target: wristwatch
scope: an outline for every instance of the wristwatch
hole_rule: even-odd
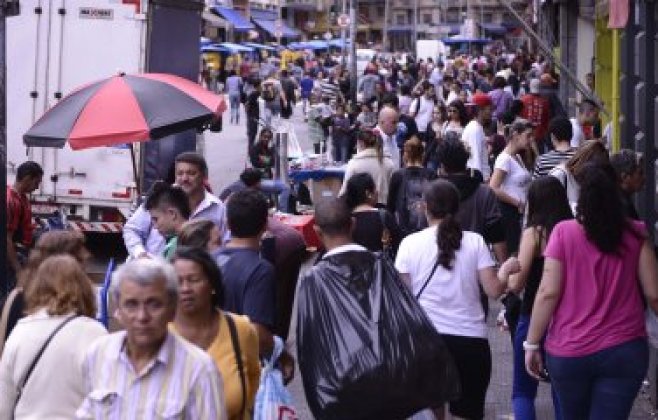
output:
[[[540,349],[540,345],[538,344],[529,343],[526,339],[526,341],[523,341],[523,346],[524,350],[529,351],[536,351]]]

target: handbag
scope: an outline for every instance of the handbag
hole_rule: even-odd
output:
[[[38,363],[44,352],[49,344],[57,333],[67,324],[71,321],[80,315],[75,314],[68,317],[53,330],[44,343],[36,355],[28,369],[26,374],[18,387],[16,399],[14,403],[14,412],[22,395],[23,390],[29,379],[35,367]]]
[[[235,322],[230,314],[226,313],[225,315],[229,330],[234,351],[239,374],[241,383],[242,394],[241,415],[240,419],[244,419],[244,416],[246,408],[246,400],[247,396],[246,389],[246,382],[243,362],[241,350],[236,327]]]

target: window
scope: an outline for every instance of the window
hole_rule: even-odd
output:
[[[433,20],[433,18],[432,14],[423,14],[423,20],[422,20],[424,24],[432,24]]]
[[[395,21],[397,25],[405,25],[406,21],[406,16],[404,15],[396,15],[396,19]]]
[[[491,13],[484,13],[483,16],[483,21],[486,23],[491,23],[493,20],[493,14]]]

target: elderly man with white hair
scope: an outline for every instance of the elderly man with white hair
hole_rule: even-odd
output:
[[[226,414],[222,379],[214,362],[205,352],[174,334],[169,332],[168,325],[174,318],[178,291],[178,279],[172,266],[161,259],[137,259],[120,266],[112,278],[112,295],[116,305],[115,316],[126,330],[103,337],[92,344],[83,363],[84,388],[87,396],[75,416],[80,419],[139,419],[162,418],[211,419],[226,419]]]
[[[397,110],[390,106],[384,106],[379,113],[378,124],[376,128],[382,141],[384,153],[391,157],[396,169],[401,167],[401,154],[397,144],[397,134],[398,130],[399,114]]]

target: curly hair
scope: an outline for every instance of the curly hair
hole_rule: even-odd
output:
[[[44,307],[49,315],[64,315],[72,313],[89,317],[96,317],[96,298],[93,285],[78,261],[69,255],[55,255],[45,259],[41,264],[27,286],[25,292],[26,307],[28,313],[33,313]]]

